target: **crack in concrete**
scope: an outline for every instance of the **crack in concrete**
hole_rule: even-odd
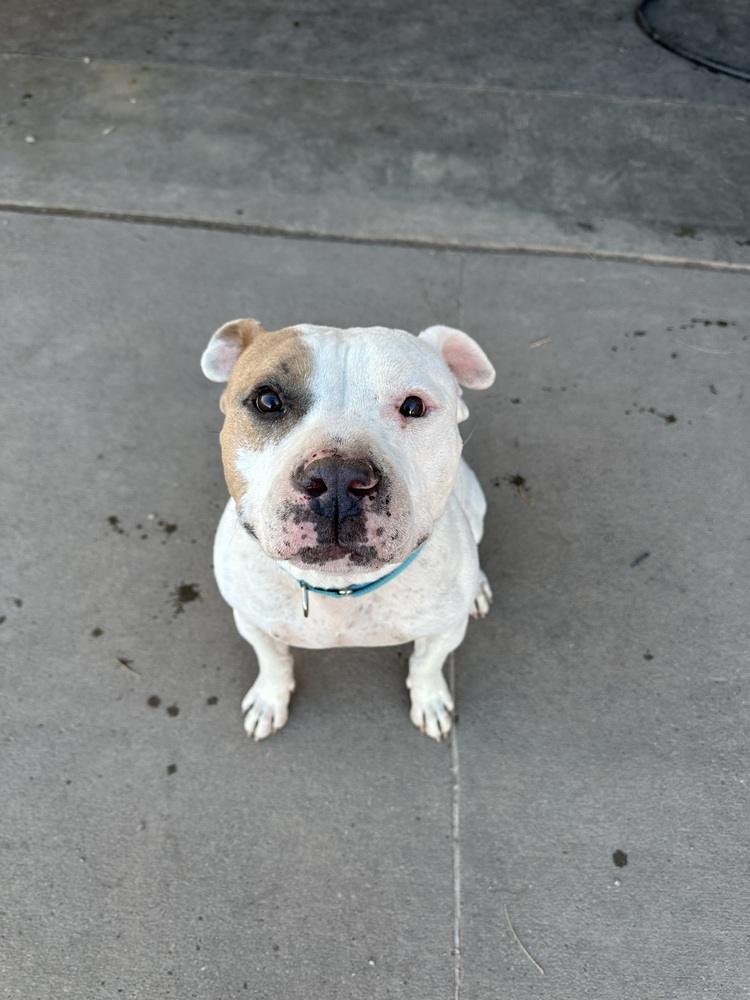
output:
[[[453,885],[453,910],[454,1000],[460,1000],[462,970],[461,951],[461,866],[460,843],[460,781],[459,756],[456,720],[450,734],[451,752],[452,796],[452,813],[451,817],[452,837]],[[449,681],[454,703],[454,713],[456,704],[455,654],[451,653],[448,661]]]
[[[458,328],[463,330],[464,292],[465,257],[465,256],[462,252],[460,259],[459,283],[457,307],[458,313]]]
[[[606,251],[550,245],[498,244],[486,242],[456,242],[416,237],[392,237],[359,235],[247,223],[148,214],[10,203],[0,203],[0,212],[24,215],[35,215],[96,221],[231,233],[244,235],[369,246],[392,247],[502,256],[524,256],[565,258],[723,272],[750,274],[750,263],[742,263],[658,254],[621,251]]]

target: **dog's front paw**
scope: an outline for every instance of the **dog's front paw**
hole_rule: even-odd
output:
[[[247,693],[242,702],[242,710],[245,714],[244,725],[246,733],[257,741],[263,739],[282,728],[288,720],[288,705],[294,685],[286,688],[273,688],[262,682],[259,678]]]
[[[493,594],[487,576],[480,570],[480,585],[479,590],[475,598],[474,607],[470,614],[472,618],[484,617],[488,614],[493,598]]]
[[[439,741],[449,733],[452,725],[453,700],[449,689],[442,675],[440,673],[437,677],[415,681],[406,680],[410,691],[411,702],[410,719],[422,732]]]

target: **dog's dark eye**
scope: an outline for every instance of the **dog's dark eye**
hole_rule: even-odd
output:
[[[425,408],[423,401],[418,397],[414,396],[410,396],[405,399],[401,405],[400,410],[401,415],[414,418],[421,417],[424,413]]]
[[[253,401],[256,409],[263,413],[276,413],[283,410],[283,402],[280,396],[272,388],[265,386],[258,391]]]

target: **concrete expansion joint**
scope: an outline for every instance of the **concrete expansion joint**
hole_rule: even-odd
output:
[[[750,262],[745,263],[648,253],[601,250],[553,245],[523,244],[507,244],[467,241],[448,241],[416,237],[394,237],[355,235],[337,232],[248,223],[173,216],[15,203],[0,203],[0,212],[24,215],[39,215],[87,221],[103,221],[134,225],[145,225],[287,239],[368,246],[419,249],[481,255],[551,257],[711,271],[750,274]]]
[[[457,725],[455,722],[450,733],[452,788],[452,810],[451,831],[453,878],[453,940],[454,1000],[460,1000],[462,972],[461,952],[461,860],[460,823],[460,773]],[[454,703],[457,707],[457,695],[455,675],[455,653],[451,653],[448,662],[449,684]]]

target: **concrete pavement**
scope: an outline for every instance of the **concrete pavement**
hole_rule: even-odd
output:
[[[749,502],[746,387],[750,356],[746,88],[672,60],[603,5],[532,19],[508,8],[497,50],[482,31],[490,7],[475,3],[457,27],[446,4],[400,15],[413,40],[384,62],[372,56],[372,16],[315,5],[317,33],[289,7],[180,6],[130,19],[80,2],[67,18],[12,4],[3,62],[5,151],[0,168],[0,297],[3,304],[0,583],[0,997],[390,998],[731,998],[748,995],[748,676]],[[484,345],[499,371],[493,390],[471,395],[466,450],[490,501],[482,558],[497,595],[491,617],[472,626],[452,665],[459,721],[450,744],[434,745],[409,725],[404,648],[299,654],[292,717],[282,734],[256,746],[244,737],[238,705],[256,670],[211,579],[211,539],[225,496],[218,449],[218,389],[202,378],[197,362],[209,333],[234,315],[254,315],[268,324],[462,325]],[[453,47],[429,25],[454,24]],[[617,173],[624,154],[641,164]]]

